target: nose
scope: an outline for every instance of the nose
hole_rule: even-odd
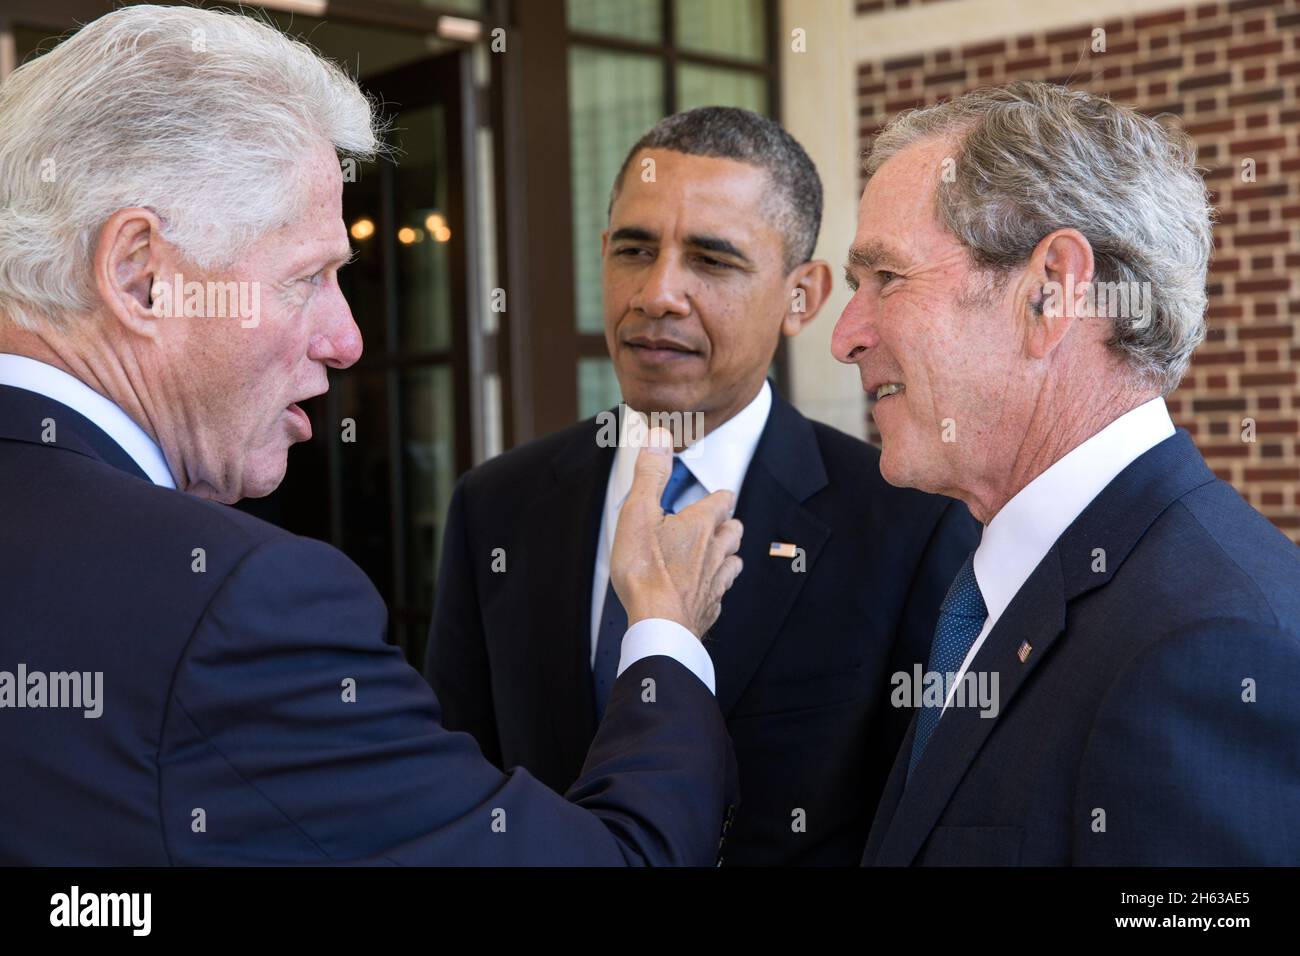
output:
[[[328,308],[323,310],[320,325],[309,340],[308,357],[336,369],[346,369],[358,361],[363,351],[363,344],[361,332],[342,293],[336,287],[333,291],[333,299]]]
[[[646,274],[644,282],[630,300],[629,306],[652,318],[689,315],[691,308],[687,288],[688,274],[681,266],[675,255],[662,251]]]
[[[855,364],[871,349],[879,344],[880,338],[874,326],[874,308],[868,303],[868,295],[865,290],[859,290],[852,297],[837,320],[832,336],[831,349],[835,358],[842,363]]]

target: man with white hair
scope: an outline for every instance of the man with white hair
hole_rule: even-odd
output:
[[[670,518],[657,506],[672,462],[670,448],[644,450],[614,547],[612,577],[629,614],[618,680],[581,777],[563,799],[521,770],[505,775],[486,762],[469,736],[443,731],[430,689],[384,640],[385,609],[365,575],[334,548],[284,532],[220,504],[271,492],[284,475],[288,445],[311,436],[298,402],[327,390],[327,368],[348,368],[361,356],[361,337],[336,280],[350,253],[341,213],[340,154],[366,158],[380,148],[371,105],[350,78],[303,45],[248,17],[180,7],[130,6],[108,14],[13,74],[0,89],[0,714],[0,864],[107,864],[347,862],[525,864],[713,863],[734,783],[734,757],[714,698],[710,658],[698,643],[740,567],[732,497],[723,491]]]
[[[949,590],[934,631],[925,696],[893,767],[865,851],[865,864],[1053,865],[1300,864],[1300,560],[1296,547],[1210,472],[1187,433],[1175,430],[1162,400],[1179,382],[1204,331],[1205,277],[1211,244],[1211,214],[1190,141],[1147,117],[1090,94],[1038,82],[972,93],[895,119],[874,142],[847,272],[854,294],[834,330],[834,355],[858,366],[882,437],[882,473],[889,482],[961,498],[984,527],[981,541]],[[971,687],[995,691],[992,708]]]

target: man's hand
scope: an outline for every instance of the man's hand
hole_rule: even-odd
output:
[[[737,554],[743,530],[740,522],[730,517],[736,497],[729,490],[718,491],[673,515],[664,514],[659,502],[672,470],[672,441],[665,430],[653,429],[649,445],[640,451],[636,466],[634,482],[619,519],[611,557],[611,579],[631,625],[646,618],[660,618],[678,622],[700,638],[718,618],[722,598],[742,569],[742,561]]]

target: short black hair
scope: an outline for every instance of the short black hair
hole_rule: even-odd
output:
[[[659,121],[636,142],[628,153],[615,180],[610,199],[609,212],[621,188],[623,178],[632,159],[643,149],[664,149],[691,155],[726,158],[761,168],[768,173],[775,188],[774,195],[778,208],[775,222],[785,238],[785,267],[787,272],[812,258],[820,228],[823,199],[821,180],[813,162],[799,143],[775,121],[751,111],[733,107],[705,106],[674,114]]]

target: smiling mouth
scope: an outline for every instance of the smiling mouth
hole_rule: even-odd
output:
[[[669,361],[700,356],[699,352],[678,343],[658,340],[643,340],[639,341],[625,341],[624,346],[641,359],[655,361]]]
[[[875,397],[879,400],[895,394],[902,393],[905,389],[905,385],[898,383],[886,383],[879,386],[876,390]]]

